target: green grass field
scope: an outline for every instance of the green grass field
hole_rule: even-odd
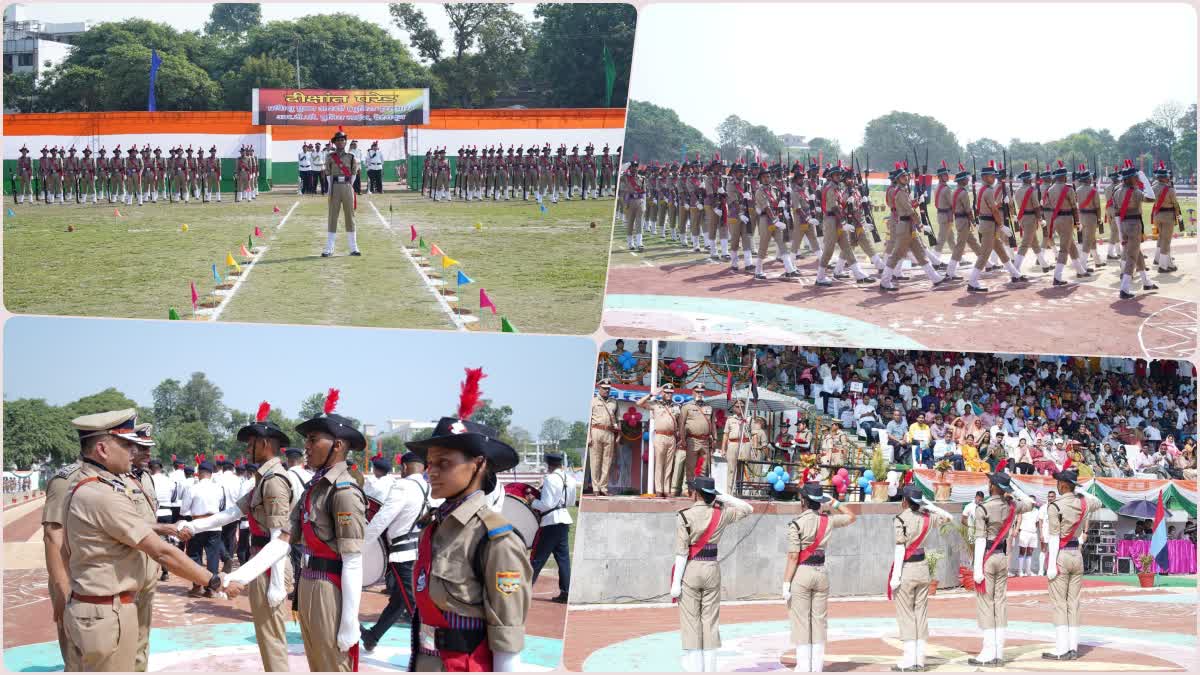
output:
[[[142,206],[104,205],[8,205],[15,213],[4,220],[4,300],[9,311],[20,313],[166,319],[169,306],[190,319],[190,281],[203,297],[213,290],[212,263],[226,276],[225,255],[230,252],[249,273],[220,313],[219,320],[260,322],[451,329],[454,323],[423,283],[404,251],[412,224],[427,244],[438,244],[475,282],[465,287],[460,307],[478,316],[478,288],[484,288],[500,312],[521,332],[587,334],[597,328],[607,263],[611,200],[561,202],[542,214],[534,202],[436,203],[406,191],[360,198],[356,217],[361,258],[346,256],[345,234],[339,233],[333,259],[319,257],[325,241],[325,199],[279,192],[248,203],[147,204]],[[254,243],[269,247],[251,269],[237,253],[257,225],[264,235]],[[499,331],[499,319],[487,312],[480,324],[469,324],[473,329]],[[441,273],[440,263],[427,271]]]

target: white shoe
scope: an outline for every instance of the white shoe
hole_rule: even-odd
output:
[[[802,645],[797,645],[795,649],[796,666],[794,667],[793,672],[813,672],[811,666],[813,645],[807,644]]]

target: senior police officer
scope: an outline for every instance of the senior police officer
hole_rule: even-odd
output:
[[[616,415],[617,409],[616,402],[610,398],[611,382],[607,379],[602,379],[597,384],[597,393],[592,400],[589,427],[587,435],[587,449],[594,496],[608,496],[608,478],[614,455],[617,435],[620,429]]]
[[[652,441],[655,463],[654,489],[657,497],[667,497],[673,471],[675,452],[678,441],[676,437],[678,408],[672,401],[674,394],[674,384],[667,383],[655,391],[649,392],[635,403],[637,407],[650,409],[654,424],[654,437]],[[678,492],[674,491],[671,496],[678,496]]]

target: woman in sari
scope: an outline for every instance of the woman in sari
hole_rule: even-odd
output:
[[[979,472],[985,473],[990,471],[990,467],[987,462],[980,459],[979,446],[987,432],[983,426],[981,418],[977,417],[973,420],[971,428],[967,428],[965,424],[959,425],[963,418],[956,418],[955,423],[956,436],[962,427],[962,439],[959,443],[959,451],[962,456],[966,471]]]

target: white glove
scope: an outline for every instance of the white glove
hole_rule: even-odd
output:
[[[853,225],[849,223],[843,224],[842,230],[848,234],[853,234],[855,229]]]
[[[864,194],[861,198],[861,203],[866,204],[870,203],[871,201],[870,197],[868,195]]]
[[[1047,548],[1047,552],[1046,575],[1048,580],[1052,580],[1057,577],[1058,573],[1057,557],[1058,557],[1060,541],[1057,537],[1050,536],[1046,538]]]
[[[723,211],[720,209],[713,209],[714,214],[719,217],[723,215]]]
[[[819,222],[815,217],[811,217],[806,221],[813,227],[817,227],[819,223]]]
[[[781,220],[776,220],[772,225],[777,229],[782,230],[786,229],[786,223]]]
[[[1002,227],[1003,234],[1007,237],[1012,237],[1013,233],[1010,227],[1006,226]]]
[[[338,650],[345,653],[360,642],[359,608],[362,588],[362,553],[357,553],[342,555],[341,615],[337,635]]]
[[[273,531],[273,538],[259,552],[244,563],[238,569],[227,576],[226,583],[235,582],[246,585],[289,555],[290,551],[289,543],[274,536],[276,531]],[[278,577],[282,578],[282,574],[273,573],[273,578]]]
[[[952,520],[953,518],[949,513],[926,498],[924,498],[922,502],[923,507],[930,512],[946,520]]]
[[[493,651],[493,672],[519,672],[522,665],[519,652],[513,652]]]
[[[726,191],[724,187],[722,187],[717,190],[717,194],[724,195],[726,194]]]
[[[182,521],[179,525],[180,529],[186,527],[194,534],[199,530],[204,530],[216,528],[220,528],[233,523],[241,519],[244,515],[236,505],[233,505],[220,512],[200,519],[189,521]]]
[[[892,570],[892,574],[888,584],[893,591],[899,587],[904,561],[905,546],[897,544],[894,549],[894,562]]]
[[[974,544],[973,569],[973,579],[976,584],[982,583],[984,579],[983,566],[983,560],[986,549],[986,540],[983,538],[976,538]]]
[[[687,556],[676,556],[671,585],[670,592],[672,599],[676,599],[681,596],[682,586],[682,578],[687,562]]]
[[[818,207],[814,209],[814,212],[819,215],[823,213],[823,210],[819,207]]]
[[[782,584],[782,590],[781,594],[784,602],[790,601],[791,594],[790,587],[791,583],[785,580]]]
[[[1004,197],[1003,198],[1002,203],[1006,205],[1010,203],[1010,198],[1006,193]]]
[[[268,585],[267,598],[269,607],[276,608],[286,598],[287,594],[285,586],[285,572],[284,561],[288,558],[284,557],[280,557],[271,567],[271,574]],[[281,532],[280,528],[270,530],[270,535],[273,540],[277,539]]]
[[[748,224],[749,222],[749,218],[745,215],[741,215],[740,217],[739,215],[739,220],[744,224]]]
[[[720,493],[714,498],[724,506],[736,512],[740,512],[742,516],[747,515],[753,512],[753,506],[747,502],[731,495],[723,493]]]

